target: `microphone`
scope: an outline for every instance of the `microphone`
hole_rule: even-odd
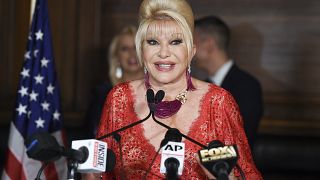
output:
[[[97,138],[95,139],[100,140],[106,138],[113,135],[114,137],[118,133],[127,129],[135,126],[147,120],[155,110],[155,102],[156,100],[154,96],[154,91],[152,89],[148,89],[146,93],[147,98],[148,106],[150,110],[149,114],[144,118],[140,120],[123,127],[118,129],[114,131],[104,135]],[[161,98],[159,97],[157,97],[157,94],[156,96],[157,98]],[[159,96],[161,96],[161,94],[158,95]],[[161,101],[163,99],[159,100]]]
[[[156,153],[156,154],[152,160],[148,169],[146,172],[146,173],[142,179],[144,180],[147,178],[147,174],[148,175],[155,160],[159,153],[159,152],[163,146],[164,146],[169,142],[167,141],[181,142],[182,138],[181,134],[180,134],[178,129],[174,128],[172,128],[168,130],[167,131],[164,138],[161,142],[159,147]]]
[[[162,147],[168,143],[169,141],[176,142],[181,142],[182,140],[182,136],[179,130],[175,128],[172,128],[168,129],[165,135],[165,137],[162,141],[161,143],[161,147]]]
[[[27,152],[26,152],[29,158],[32,158],[36,160],[47,162],[51,162],[57,160],[62,156],[69,158],[78,162],[83,162],[88,158],[88,154],[86,148],[82,148],[78,150],[70,149],[60,146],[56,139],[51,135],[49,133],[43,132],[39,132],[41,133],[36,133],[26,139],[25,144],[27,148]]]
[[[66,157],[77,164],[74,168],[79,172],[99,172],[112,171],[115,164],[115,156],[112,150],[107,150],[107,143],[93,139],[87,140],[72,141],[72,149],[63,147],[59,145],[57,141],[51,134],[44,132],[33,134],[33,135],[26,139],[25,144],[27,148],[27,152],[28,157],[36,160],[43,161],[47,163],[57,160],[62,156]]]
[[[159,90],[159,92],[158,90],[155,96],[155,102],[156,104],[160,103],[163,99],[165,95],[165,92],[163,90]]]
[[[202,149],[204,150],[199,150],[199,156],[201,164],[212,174],[218,179],[216,180],[229,180],[228,176],[233,168],[234,166],[235,168],[238,158],[238,154],[236,145],[225,146],[219,141],[215,140],[211,142],[210,141],[208,148]]]
[[[168,136],[164,139],[163,143],[165,143],[164,147],[162,149],[161,160],[160,169],[160,173],[166,174],[166,179],[170,179],[170,180],[174,179],[178,179],[178,175],[182,175],[184,161],[185,145],[185,144],[181,142],[182,138],[181,134],[179,130],[174,128],[170,128],[172,129],[169,129],[166,135],[168,134]],[[168,141],[167,143],[165,142]]]
[[[60,146],[54,137],[49,134],[44,132],[42,132],[34,134],[26,139],[24,143],[27,149],[26,152],[29,158],[30,158],[45,162],[49,162],[57,160],[61,157],[60,153],[61,149]]]
[[[148,106],[151,112],[154,112],[156,108],[155,98],[154,91],[151,89],[147,89],[146,95],[147,97]]]
[[[165,94],[163,90],[161,90],[157,91],[156,95],[154,95],[154,91],[152,89],[148,89],[147,92],[147,98],[148,106],[151,112],[153,113],[157,110],[156,109],[157,104],[161,102],[164,97]]]
[[[72,149],[76,149],[81,150],[87,154],[87,158],[85,160],[79,161],[78,160],[79,163],[77,167],[77,172],[84,173],[96,173],[105,172],[107,168],[107,164],[110,163],[108,168],[112,167],[115,163],[114,158],[112,158],[113,153],[110,154],[111,159],[108,160],[108,156],[107,154],[108,150],[107,147],[107,143],[102,141],[100,141],[93,139],[87,139],[85,140],[80,140],[72,141],[72,146],[71,144]],[[109,150],[110,153],[112,151],[110,150]]]

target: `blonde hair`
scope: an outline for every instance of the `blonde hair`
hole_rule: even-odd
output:
[[[119,40],[121,36],[126,35],[130,35],[134,37],[135,37],[137,31],[136,27],[132,26],[128,26],[124,28],[123,29],[123,30],[113,38],[110,45],[108,54],[109,64],[109,77],[111,81],[112,85],[115,85],[121,82],[122,82],[122,78],[117,78],[116,75],[116,70],[119,66],[120,67],[119,59],[117,57],[117,53],[119,46]]]
[[[139,27],[136,36],[135,40],[137,55],[140,64],[143,65],[142,54],[142,44],[146,37],[147,31],[150,24],[158,20],[162,20],[169,19],[175,21],[182,30],[183,35],[187,46],[188,54],[188,58],[192,57],[193,38],[194,24],[194,18],[192,10],[189,4],[184,0],[144,0],[140,6],[139,15]]]

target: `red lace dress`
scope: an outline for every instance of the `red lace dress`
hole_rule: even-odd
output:
[[[213,140],[219,140],[228,145],[236,144],[238,148],[240,159],[239,157],[238,163],[244,172],[247,180],[258,180],[262,178],[253,161],[248,143],[242,126],[242,122],[238,107],[231,95],[226,91],[214,85],[210,85],[209,90],[202,99],[200,106],[200,115],[192,124],[189,131],[188,136],[203,144],[207,144]],[[125,179],[142,179],[150,165],[151,160],[156,154],[156,150],[145,137],[143,133],[143,126],[140,124],[121,133],[122,161],[120,157],[119,144],[111,137],[105,139],[109,146],[116,154],[116,166],[112,173],[103,173],[103,179],[120,179],[120,176],[125,176]],[[134,122],[139,120],[134,110],[134,101],[132,89],[128,83],[123,83],[118,85],[112,89],[107,98],[103,111],[97,136],[100,136],[113,131]],[[200,147],[185,139],[185,157],[183,173],[180,179],[207,179],[201,168],[195,158]],[[161,174],[159,170],[161,155],[158,155],[147,178],[148,179],[163,179],[166,177]],[[240,177],[239,173],[235,167],[235,175]]]

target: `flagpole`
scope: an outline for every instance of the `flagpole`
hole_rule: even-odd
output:
[[[30,18],[29,23],[30,21],[29,25],[30,24],[32,23],[32,19],[34,11],[36,0],[31,0],[30,3],[31,3],[30,6]]]

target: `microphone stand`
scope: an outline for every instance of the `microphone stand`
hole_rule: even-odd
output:
[[[104,135],[97,138],[95,139],[100,140],[106,138],[112,135],[115,137],[116,137],[118,133],[132,127],[141,123],[147,120],[151,115],[154,110],[155,107],[154,106],[155,100],[154,93],[152,89],[148,89],[146,93],[147,100],[150,111],[148,115],[143,119],[133,123],[121,128],[109,133]],[[159,98],[158,96],[157,98]]]
[[[106,138],[112,135],[116,135],[117,133],[125,130],[141,123],[147,120],[151,115],[151,113],[152,115],[151,110],[148,115],[143,119],[135,122],[126,126],[121,128],[109,133],[104,135],[97,138],[95,139],[100,140]]]
[[[195,144],[196,144],[202,148],[206,148],[208,147],[204,145],[191,138],[186,135],[182,134],[184,133],[178,132],[182,135],[181,136],[187,139]],[[166,124],[163,123],[159,121],[155,118],[154,113],[152,113],[152,117],[155,122],[160,125],[166,128],[167,129],[171,129],[171,127],[166,125]]]
[[[40,177],[43,171],[47,166],[49,163],[48,162],[44,162],[39,170],[37,175],[35,179],[36,180],[41,180],[41,178]]]
[[[74,180],[75,178],[76,171],[78,167],[78,162],[70,159],[68,161],[68,166],[67,179],[70,180]]]

